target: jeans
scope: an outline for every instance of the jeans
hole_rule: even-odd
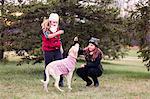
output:
[[[45,68],[46,70],[46,67],[49,63],[53,61],[62,59],[62,55],[60,51],[60,49],[56,49],[58,50],[50,51],[43,51],[44,58],[45,64]],[[63,81],[63,77],[61,75],[60,77],[60,83],[64,82]],[[45,71],[44,69],[44,81],[46,81],[46,76]]]
[[[99,84],[99,82],[97,78],[98,76],[99,78],[102,74],[102,71],[100,69],[96,68],[78,68],[76,72],[78,76],[82,78],[82,79],[88,83],[89,83],[93,82],[88,78],[91,77],[94,82],[94,86],[95,84]]]

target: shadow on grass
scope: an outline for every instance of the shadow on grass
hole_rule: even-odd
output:
[[[125,71],[121,70],[117,70],[107,69],[105,70],[104,71],[104,75],[111,75],[115,74],[119,76],[124,76],[128,78],[129,77],[130,78],[143,79],[150,79],[150,72],[139,72],[131,71],[123,70]]]
[[[130,65],[118,63],[105,62],[102,62],[102,64],[106,65],[110,65],[114,66],[112,65],[117,66],[132,66]]]
[[[139,65],[131,64],[126,64],[116,63],[106,62],[102,62],[103,65],[107,65],[116,66],[128,66],[126,67],[131,66],[137,66]]]

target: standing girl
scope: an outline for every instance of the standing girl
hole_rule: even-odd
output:
[[[44,57],[45,65],[45,69],[47,65],[51,62],[55,60],[59,60],[62,59],[61,46],[60,35],[64,33],[64,31],[63,30],[59,30],[59,26],[58,28],[59,22],[59,18],[58,14],[54,13],[51,13],[49,17],[50,18],[46,20],[41,24],[43,32],[42,35],[42,48]],[[63,79],[61,75],[60,79],[61,77],[59,84],[61,86],[63,86]],[[44,81],[46,81],[46,77],[45,70],[44,71]]]

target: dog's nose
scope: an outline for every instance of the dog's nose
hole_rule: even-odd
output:
[[[78,41],[78,37],[76,36],[74,39],[74,41]]]

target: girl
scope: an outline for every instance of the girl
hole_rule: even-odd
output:
[[[80,53],[83,53],[85,57],[86,61],[86,64],[82,64],[80,69],[79,67],[76,72],[78,76],[82,78],[87,83],[86,86],[90,86],[92,83],[92,81],[93,80],[95,88],[96,87],[100,86],[99,85],[99,82],[97,78],[98,77],[100,77],[102,75],[103,71],[102,65],[101,64],[101,60],[103,55],[102,51],[98,48],[98,40],[99,39],[95,38],[92,37],[89,41],[89,43],[87,47],[80,51]],[[92,79],[91,81],[91,79],[88,78],[91,77]]]
[[[43,32],[42,35],[42,47],[45,63],[45,69],[47,65],[51,62],[55,60],[59,60],[62,59],[61,47],[62,47],[60,39],[60,35],[64,33],[64,31],[63,30],[59,30],[58,23],[59,25],[59,18],[58,14],[54,13],[51,13],[49,17],[50,18],[46,20],[41,24]],[[61,76],[59,84],[61,86],[63,86],[63,79]],[[46,77],[45,70],[44,71],[44,81],[46,81]]]

